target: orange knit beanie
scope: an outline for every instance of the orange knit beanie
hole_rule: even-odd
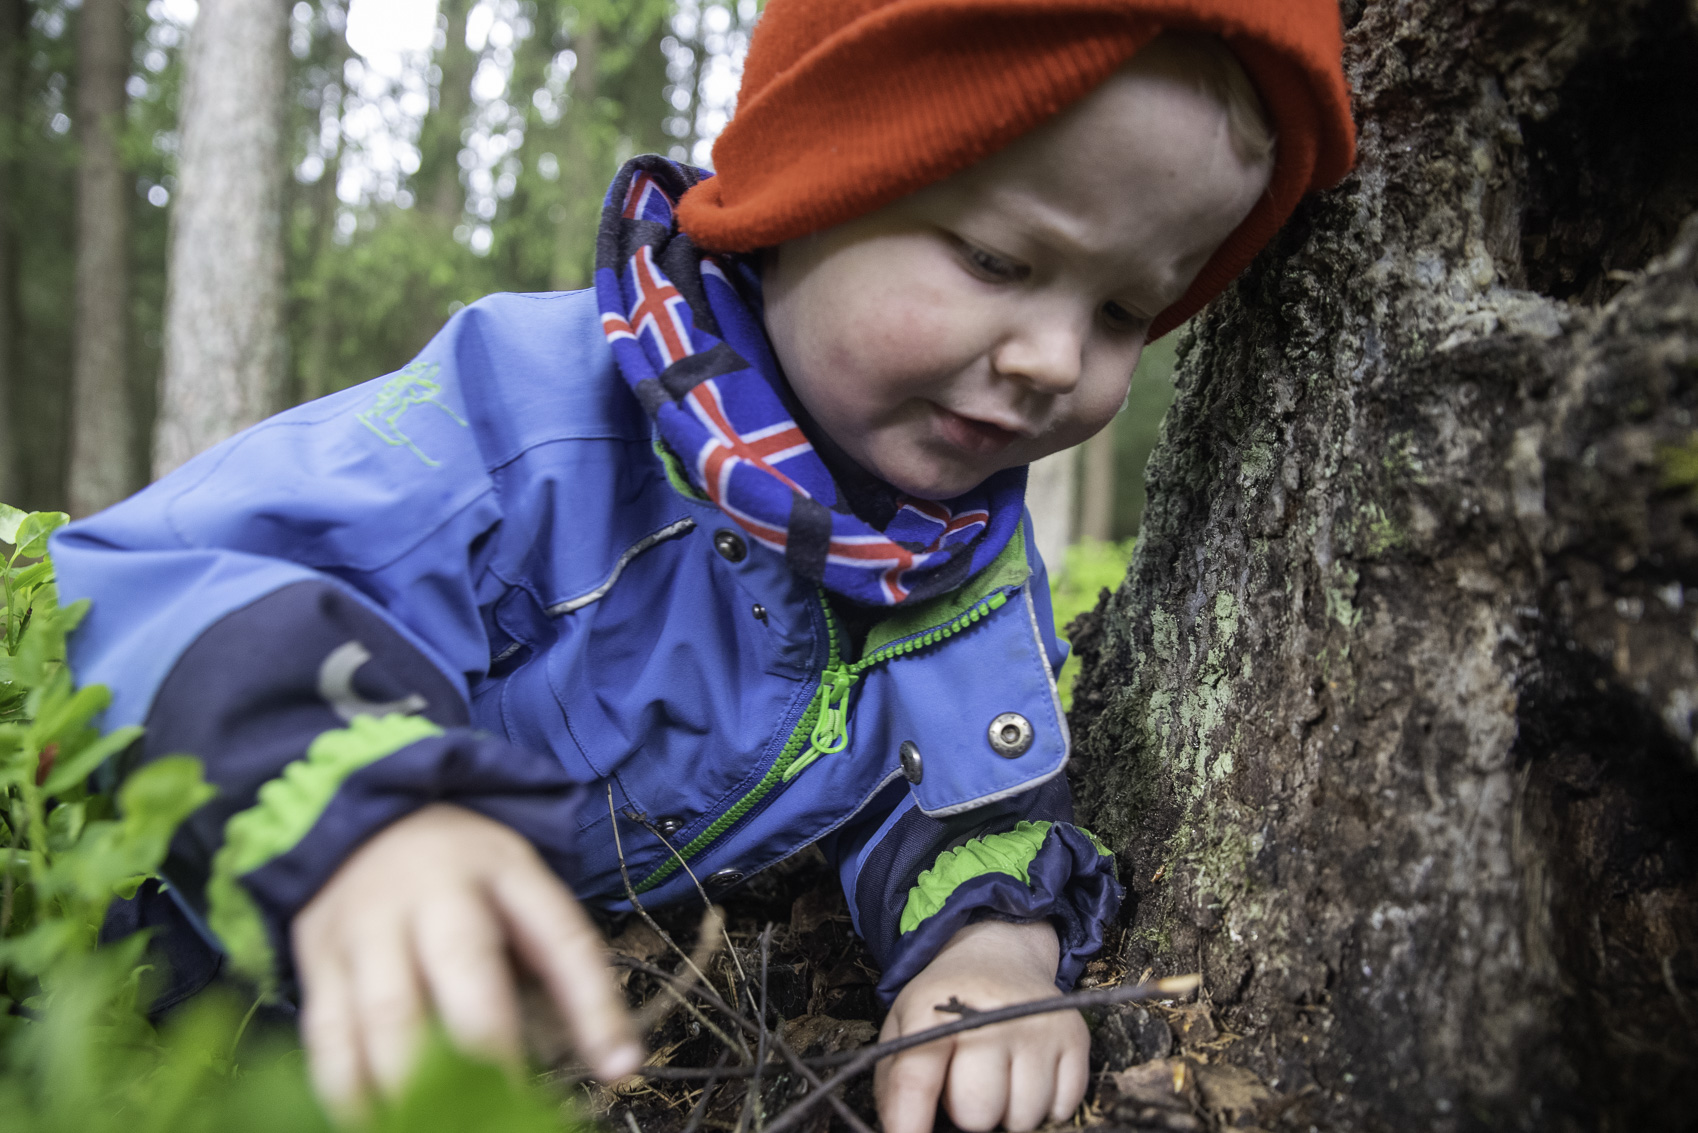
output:
[[[1187,319],[1234,278],[1279,228],[1308,189],[1329,187],[1350,170],[1355,133],[1341,66],[1342,43],[1337,0],[770,0],[753,36],[734,118],[714,144],[716,176],[690,189],[679,206],[679,225],[702,247],[717,251],[752,251],[850,220],[951,175],[990,155],[1084,96],[1165,29],[1204,32],[1222,37],[1254,81],[1278,135],[1276,162],[1267,191],[1247,218],[1210,259],[1185,295],[1160,315],[1150,330],[1152,339]]]

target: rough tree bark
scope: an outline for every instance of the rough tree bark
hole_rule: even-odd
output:
[[[78,516],[92,514],[132,492],[134,415],[128,380],[128,256],[130,194],[120,152],[131,44],[127,0],[85,0],[78,15],[76,120],[79,151],[77,202],[76,303],[70,449],[67,482],[70,512]]]
[[[1201,970],[1220,1020],[1241,1037],[1220,1054],[1259,1073],[1280,1096],[1258,1118],[1279,1129],[1687,1129],[1698,1106],[1698,794],[1694,737],[1698,678],[1698,9],[1684,0],[1346,0],[1347,60],[1362,135],[1359,168],[1340,189],[1308,204],[1234,290],[1211,307],[1184,348],[1178,395],[1149,468],[1150,502],[1130,577],[1076,634],[1087,664],[1075,692],[1079,790],[1088,821],[1118,849],[1131,896],[1122,951],[1135,972]]]
[[[282,218],[288,6],[271,0],[203,0],[186,52],[177,193],[172,217],[160,400],[153,461],[154,475],[163,475],[205,448],[275,411],[283,383],[285,360]]]

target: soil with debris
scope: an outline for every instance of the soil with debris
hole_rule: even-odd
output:
[[[802,1059],[852,1050],[875,1041],[884,1013],[874,993],[879,972],[854,932],[837,877],[818,853],[809,853],[754,880],[724,900],[725,933],[736,948],[741,969],[724,946],[713,952],[703,971],[722,995],[746,982],[759,999],[760,933],[773,925],[765,988],[770,1021]],[[1230,1049],[1239,1036],[1221,1030],[1207,1002],[1129,1004],[1085,1014],[1092,1030],[1091,1083],[1085,1102],[1069,1124],[1106,1131],[1160,1130],[1190,1133],[1282,1127],[1289,1122],[1292,1099],[1279,1097],[1255,1074],[1230,1062]],[[717,1082],[703,1107],[703,1083],[633,1079],[612,1089],[585,1084],[580,1095],[609,1128],[624,1133],[684,1133],[749,1130],[770,1122],[809,1091],[807,1084],[774,1057],[761,1077],[758,1098],[751,1102],[747,1079]],[[706,1007],[697,1016],[663,992],[660,980],[641,971],[621,974],[633,1009],[647,1004],[652,1065],[708,1068],[741,1060],[722,1038],[736,1029]],[[687,964],[641,917],[629,916],[609,927],[615,953],[687,976]],[[702,909],[687,907],[650,910],[658,926],[684,951],[696,950]],[[1079,986],[1106,987],[1149,977],[1150,973],[1126,972],[1110,958],[1091,963]],[[877,1126],[870,1072],[845,1089],[844,1101],[868,1126]],[[798,1127],[804,1133],[855,1133],[843,1118],[822,1105]],[[940,1109],[936,1127],[940,1133],[955,1129]],[[1121,949],[1109,946],[1102,955],[1116,957]]]

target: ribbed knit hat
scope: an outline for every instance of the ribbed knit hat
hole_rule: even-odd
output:
[[[1152,324],[1152,339],[1177,326],[1230,283],[1285,221],[1307,190],[1331,186],[1351,168],[1355,132],[1341,66],[1342,42],[1337,0],[770,0],[753,36],[734,117],[713,147],[717,175],[687,192],[677,210],[680,226],[698,245],[713,251],[752,251],[854,219],[953,174],[997,151],[1090,92],[1164,29],[1218,35],[1234,52],[1258,89],[1278,135],[1276,162],[1266,194],[1200,272],[1187,293]]]

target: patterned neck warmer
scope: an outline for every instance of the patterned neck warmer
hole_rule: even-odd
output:
[[[881,530],[857,515],[785,402],[787,390],[758,311],[758,283],[748,262],[707,257],[675,226],[674,205],[684,191],[711,174],[652,155],[627,161],[608,190],[597,241],[595,285],[604,330],[619,370],[701,491],[750,537],[782,553],[795,573],[855,602],[880,607],[918,601],[956,588],[1000,554],[1022,519],[1026,468],[999,471],[972,491],[947,501],[919,500],[890,490],[889,506],[872,509],[889,518]]]

